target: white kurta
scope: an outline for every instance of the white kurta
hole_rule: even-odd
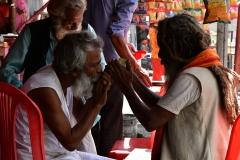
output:
[[[73,105],[73,97],[72,93],[71,88],[67,88],[67,94],[66,99],[63,92],[58,78],[55,72],[50,65],[49,65],[42,68],[25,83],[21,90],[27,94],[30,91],[36,88],[49,87],[55,90],[61,102],[61,107],[63,111],[68,119],[72,127],[77,123],[72,113]],[[96,155],[96,150],[95,146],[90,130],[87,134],[81,143],[83,143],[85,150],[86,148],[85,152],[93,153],[95,154],[89,154],[82,152],[76,151],[70,152],[63,147],[48,127],[44,121],[44,141],[46,156],[47,159],[55,159],[53,158],[61,159],[86,159],[82,157],[85,155],[89,156],[88,160],[91,156],[100,157]],[[17,114],[16,129],[16,137],[17,145],[18,159],[24,159],[22,160],[31,159],[31,153],[30,140],[28,126],[28,121],[26,113],[20,106]]]

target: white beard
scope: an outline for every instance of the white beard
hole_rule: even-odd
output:
[[[86,73],[83,72],[79,78],[75,80],[74,84],[72,86],[73,95],[78,98],[85,97],[87,99],[91,97],[92,97],[92,91],[94,87],[94,83],[97,81],[100,76],[100,73],[97,77],[93,78],[89,77]]]
[[[81,31],[82,27],[81,23],[78,28],[75,30],[68,30],[62,27],[62,25],[58,23],[59,24],[57,24],[54,26],[56,37],[58,40],[61,40],[66,34],[73,33]]]

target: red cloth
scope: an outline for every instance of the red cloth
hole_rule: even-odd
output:
[[[164,76],[164,65],[161,64],[161,59],[159,58],[152,58],[152,65],[153,75],[152,80],[155,81],[161,81],[162,79],[163,74]]]
[[[184,67],[177,73],[175,77],[176,77],[183,71],[188,68],[193,67],[209,67],[213,65],[221,66],[221,64],[219,56],[217,54],[215,49],[206,49],[195,57],[191,62]],[[152,151],[152,155],[151,160],[159,160],[161,155],[161,146],[164,130],[165,126],[162,127],[156,130],[155,136],[154,139],[154,143]],[[166,90],[163,86],[161,89],[159,95],[163,96],[167,90],[171,85],[173,82],[175,78],[174,77],[168,88]]]
[[[164,127],[166,126],[163,126],[156,130],[155,134],[153,147],[151,155],[151,160],[158,160],[160,159],[161,149],[161,145],[164,131]]]

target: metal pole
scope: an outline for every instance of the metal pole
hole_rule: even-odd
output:
[[[235,60],[234,71],[238,73],[239,75],[240,73],[240,6],[238,6],[238,11],[237,26],[236,36],[235,55]],[[238,87],[239,79],[237,78],[235,78],[235,85],[237,88],[238,90]]]
[[[217,44],[216,49],[217,47],[217,52],[221,60],[221,62],[223,65],[223,66],[227,67],[227,58],[228,42],[228,38],[227,40],[228,34],[228,24],[219,23],[218,21],[217,28]]]
[[[9,7],[9,17],[10,29],[11,33],[17,34],[16,33],[16,5],[15,0],[10,0],[8,1]]]

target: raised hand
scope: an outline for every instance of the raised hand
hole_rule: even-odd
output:
[[[112,81],[111,77],[107,74],[102,74],[98,81],[93,90],[93,98],[96,103],[100,106],[102,107],[106,102],[107,98],[107,91],[109,90],[112,83]]]
[[[126,65],[126,67],[125,67],[121,64],[120,64],[118,60],[111,60],[106,67],[105,72],[109,74],[116,84],[123,90],[125,88],[130,86],[133,80],[133,73],[130,65],[129,60],[127,60]]]

